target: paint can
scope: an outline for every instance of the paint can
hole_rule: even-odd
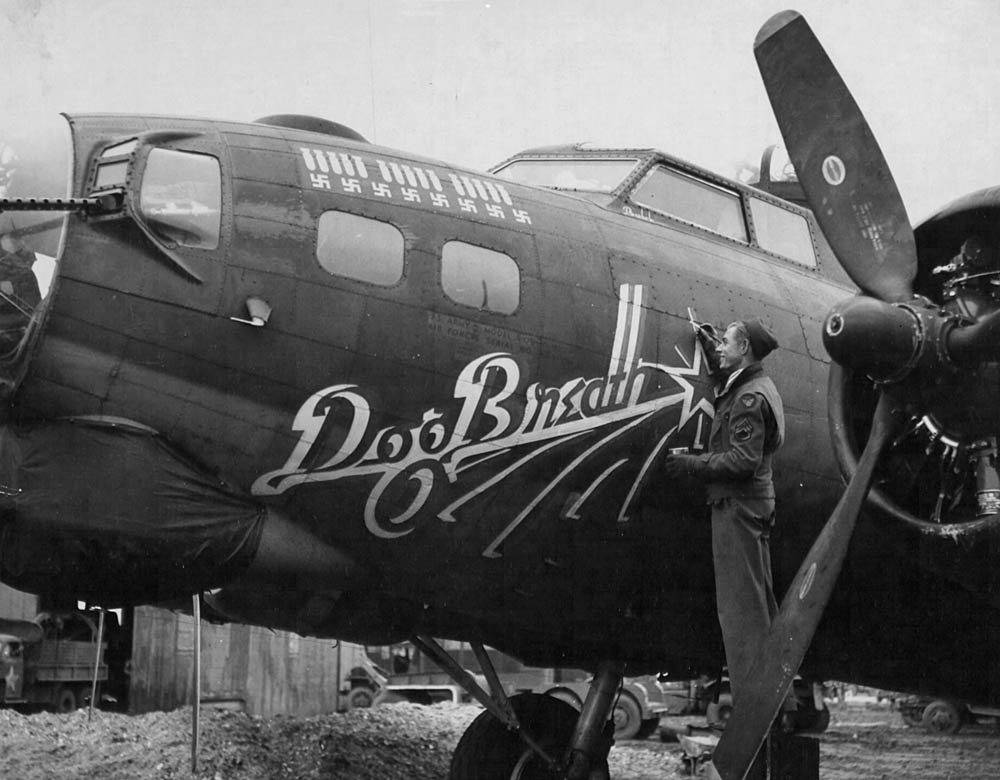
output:
[[[982,491],[977,491],[977,498],[978,506],[977,517],[983,517],[993,515],[1000,513],[1000,490],[984,490]]]
[[[977,517],[983,517],[1000,514],[1000,476],[997,471],[996,464],[996,439],[991,437],[986,447],[979,452],[977,458]]]

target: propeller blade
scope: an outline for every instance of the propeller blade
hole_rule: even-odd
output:
[[[917,268],[914,234],[894,180],[871,129],[842,79],[803,17],[792,10],[774,15],[759,31],[754,46],[755,56],[790,157],[807,198],[825,236],[849,276],[864,292],[890,302],[909,300]]]
[[[859,514],[872,481],[878,457],[896,429],[887,394],[883,393],[876,409],[871,432],[857,468],[839,502],[797,573],[741,687],[741,698],[736,701],[725,730],[713,754],[712,763],[715,773],[724,780],[743,780],[787,695],[834,588]]]

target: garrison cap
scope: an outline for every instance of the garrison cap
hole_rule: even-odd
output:
[[[756,358],[761,360],[773,351],[778,345],[777,339],[768,327],[758,319],[743,322],[746,329],[751,347]]]

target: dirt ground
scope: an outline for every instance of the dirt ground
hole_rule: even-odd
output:
[[[994,724],[967,725],[955,736],[929,735],[922,728],[905,726],[899,713],[885,704],[831,704],[831,725],[820,737],[820,780],[997,780],[1000,776],[1000,733]],[[663,724],[683,726],[690,718],[664,718]],[[636,774],[627,776],[633,780],[650,780],[657,775]],[[683,771],[666,777],[685,777]]]
[[[68,715],[41,713],[29,715],[0,709],[0,777],[24,780],[97,778],[139,780],[194,777],[204,780],[293,780],[319,778],[354,780],[429,780],[446,777],[451,751],[467,724],[483,710],[471,705],[437,705],[432,707],[399,704],[309,718],[253,718],[242,713],[205,709],[202,718],[198,773],[191,775],[190,709],[136,716],[97,712],[90,723],[84,709]],[[968,726],[956,736],[932,736],[904,725],[898,713],[885,706],[832,704],[832,724],[821,740],[821,780],[995,780],[1000,777],[1000,738],[994,725]],[[658,780],[687,777],[678,742],[650,738],[616,744],[608,761],[615,780]],[[698,718],[664,718],[667,727],[682,728],[689,722],[701,725]]]

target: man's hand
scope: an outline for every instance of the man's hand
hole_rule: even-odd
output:
[[[703,323],[691,322],[697,336],[702,342],[706,349],[714,349],[721,341],[716,329],[711,323]]]
[[[675,480],[693,477],[701,463],[696,456],[681,454],[670,454],[665,458],[663,466],[663,473],[668,479]]]
[[[701,345],[704,354],[708,363],[709,375],[719,377],[720,369],[719,356],[717,350],[721,340],[714,326],[709,323],[699,323],[692,320],[691,324],[695,332],[696,338]]]

